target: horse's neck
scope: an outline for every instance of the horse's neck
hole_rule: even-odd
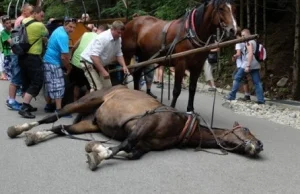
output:
[[[196,27],[196,32],[198,36],[202,41],[206,41],[209,37],[210,35],[214,34],[217,27],[212,23],[213,10],[210,8],[202,8],[204,9],[198,8],[196,11],[194,19],[195,29]]]
[[[199,145],[204,148],[217,148],[219,147],[213,135],[209,130],[208,128],[201,126],[200,125],[200,129],[196,129],[196,130],[192,136],[191,135],[190,141],[186,144],[191,147],[195,147]],[[220,129],[216,128],[218,129],[213,129],[216,138],[220,138],[223,136],[226,131],[225,129]]]

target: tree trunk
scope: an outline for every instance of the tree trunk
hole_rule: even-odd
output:
[[[267,43],[267,29],[266,14],[266,0],[263,0],[263,45],[265,45],[266,47]],[[266,74],[268,69],[267,62],[267,61],[264,62],[265,68],[265,74]]]
[[[247,2],[247,28],[250,29],[250,5],[249,0],[247,0],[246,4]]]
[[[293,99],[296,100],[300,100],[300,81],[299,77],[300,73],[299,62],[299,54],[300,56],[299,47],[299,38],[300,24],[299,26],[300,18],[300,0],[296,0],[296,4],[295,8],[296,8],[295,27],[295,36],[294,51],[293,70],[293,86],[292,90],[293,94]]]
[[[257,26],[257,0],[254,0],[254,33],[257,34],[258,33]]]
[[[244,14],[244,0],[240,0],[240,28],[243,29],[244,27],[244,20],[243,22],[244,16],[243,18]]]

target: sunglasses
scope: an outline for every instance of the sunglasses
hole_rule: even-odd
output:
[[[3,16],[2,19],[3,24],[4,23],[9,20],[11,19],[7,16]]]
[[[75,18],[66,18],[64,21],[64,23],[67,23],[72,22],[77,23],[77,19]]]

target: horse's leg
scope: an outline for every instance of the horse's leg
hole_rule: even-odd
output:
[[[194,110],[194,98],[197,87],[197,82],[200,75],[200,72],[195,71],[191,71],[190,74],[189,92],[189,97],[187,109],[188,112],[193,112]]]
[[[94,124],[92,120],[84,120],[75,124],[69,125],[60,125],[56,126],[51,129],[34,132],[29,132],[25,133],[26,137],[25,142],[27,146],[29,146],[45,141],[54,137],[57,135],[64,135],[66,134],[62,132],[62,129],[66,130],[69,134],[79,134],[99,131],[99,130],[98,126]]]
[[[21,125],[17,125],[9,127],[7,131],[7,133],[10,138],[14,138],[22,133],[22,132],[27,131],[39,125],[44,124],[52,123],[56,121],[60,118],[66,115],[68,115],[74,113],[92,113],[95,109],[95,107],[99,107],[103,102],[103,98],[99,98],[89,101],[80,101],[82,102],[77,101],[67,105],[57,112],[45,117],[41,120],[29,123],[25,123]]]
[[[131,132],[127,138],[117,146],[113,147],[106,147],[103,145],[99,143],[97,143],[93,145],[87,149],[88,146],[86,146],[86,151],[91,153],[87,154],[88,163],[91,170],[95,170],[100,163],[104,160],[113,158],[116,155],[121,151],[125,151],[128,153],[132,152],[137,145],[140,141],[142,139],[153,129],[157,126],[154,122],[148,123],[150,122],[145,122],[145,120],[140,120],[131,130]],[[136,157],[139,155],[143,155],[147,151],[143,152],[141,151],[138,153],[136,153]]]
[[[175,108],[177,100],[181,92],[182,85],[182,81],[184,76],[185,70],[184,63],[182,63],[178,62],[175,67],[175,76],[173,92],[173,98],[171,103],[171,107]]]

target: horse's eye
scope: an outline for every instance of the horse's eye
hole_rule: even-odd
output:
[[[224,8],[219,8],[219,11],[224,11]]]
[[[244,131],[248,132],[250,130],[248,128],[244,128]]]

